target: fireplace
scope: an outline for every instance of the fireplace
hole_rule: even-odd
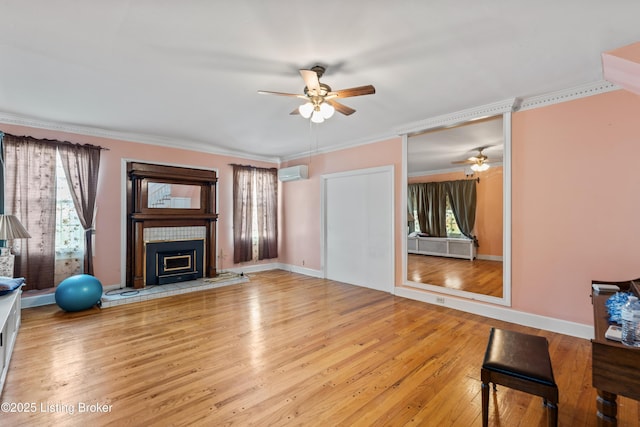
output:
[[[190,240],[150,242],[145,243],[145,285],[158,285],[193,280],[203,277],[204,267],[204,239]]]
[[[126,285],[138,289],[149,285],[167,283],[201,277],[216,277],[216,224],[218,216],[216,212],[216,195],[217,175],[214,170],[209,170],[133,162],[127,162],[127,230]],[[182,247],[156,250],[154,243],[199,240],[197,249]],[[147,252],[156,251],[152,257],[147,257]]]

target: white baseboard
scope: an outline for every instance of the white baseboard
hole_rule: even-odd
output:
[[[492,305],[480,302],[461,299],[450,296],[445,296],[406,287],[395,287],[395,295],[435,305],[443,306],[486,317],[530,327],[554,332],[585,339],[592,339],[594,331],[592,326],[514,310],[506,307]]]
[[[29,308],[47,305],[56,304],[55,297],[55,292],[39,295],[29,296],[25,296],[25,293],[23,291],[23,296],[21,300],[21,308]],[[103,291],[110,291],[108,290],[123,288],[123,286],[118,284],[113,285],[103,286]]]
[[[232,272],[238,274],[246,274],[277,269],[279,269],[279,263],[264,263],[266,264],[261,264],[245,265],[237,267],[229,268],[223,270],[225,271]]]
[[[321,270],[316,270],[304,267],[283,264],[280,268],[288,271],[301,274],[312,277],[319,278],[324,278],[324,272]]]
[[[49,293],[47,294],[31,296],[23,296],[21,300],[21,309],[54,304],[55,304],[55,293]]]
[[[266,264],[259,264],[248,266],[236,267],[225,270],[233,272],[238,274],[243,273],[247,274],[256,272],[273,270],[278,269],[297,273],[316,278],[324,278],[323,270],[318,270],[282,263],[270,263]]]

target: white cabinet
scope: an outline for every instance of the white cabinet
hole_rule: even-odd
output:
[[[448,257],[463,258],[473,260],[476,256],[476,248],[472,239],[459,238],[418,237],[408,237],[407,243],[408,253],[442,256]]]
[[[0,395],[2,391],[9,367],[9,363],[21,320],[21,296],[22,290],[19,288],[14,291],[6,295],[0,297],[0,366],[1,370],[0,379]]]

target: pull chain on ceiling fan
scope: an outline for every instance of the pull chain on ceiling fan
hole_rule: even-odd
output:
[[[300,98],[306,101],[306,102],[291,112],[291,115],[299,114],[306,119],[310,118],[313,123],[321,123],[326,119],[332,117],[335,111],[348,116],[354,113],[355,110],[335,100],[335,98],[344,98],[364,95],[375,94],[375,86],[369,85],[340,90],[336,91],[332,91],[331,87],[319,81],[325,71],[324,67],[318,65],[313,67],[309,70],[301,68],[300,73],[305,83],[304,94],[296,94],[267,91],[259,91],[257,93]]]

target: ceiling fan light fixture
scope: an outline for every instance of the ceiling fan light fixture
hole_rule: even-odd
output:
[[[470,166],[471,169],[476,172],[480,172],[488,170],[490,166],[486,163],[477,163]]]
[[[314,111],[314,107],[312,103],[310,102],[306,102],[308,103],[303,104],[298,108],[300,115],[306,119],[310,118],[312,114]]]
[[[314,123],[321,123],[325,120],[322,114],[319,110],[314,110],[311,116],[311,121]]]
[[[324,119],[328,119],[332,117],[335,111],[335,108],[330,104],[326,102],[323,102],[320,106],[320,112],[322,115]]]
[[[325,71],[325,67],[321,66],[315,66],[310,69],[299,69],[300,73],[305,83],[303,94],[267,91],[261,90],[257,93],[299,98],[303,99],[307,101],[289,114],[294,115],[298,114],[307,119],[311,118],[312,122],[317,123],[321,123],[325,120],[333,116],[336,110],[347,117],[357,111],[335,100],[335,98],[347,98],[351,97],[375,94],[375,89],[373,85],[368,85],[333,91],[330,86],[319,81]]]

